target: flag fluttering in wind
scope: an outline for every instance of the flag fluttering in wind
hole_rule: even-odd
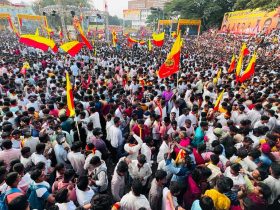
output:
[[[37,36],[40,36],[38,27],[35,32],[36,37]]]
[[[76,56],[76,53],[77,55],[83,46],[83,43],[81,43],[77,41],[72,41],[70,42],[65,43],[59,47],[61,48],[61,49],[66,52],[71,56],[73,57]]]
[[[30,66],[28,62],[26,62],[28,61],[24,62],[22,68],[20,72],[21,74],[25,75],[27,70],[30,69]]]
[[[86,45],[89,50],[91,50],[94,48],[92,46],[86,37],[80,24],[78,24],[77,28],[80,34],[80,36],[84,44]]]
[[[231,60],[230,66],[228,70],[228,72],[229,74],[233,72],[235,68],[236,64],[236,58],[234,53]]]
[[[180,60],[180,53],[182,44],[180,32],[178,36],[179,37],[177,37],[169,54],[168,55],[166,60],[159,69],[158,74],[160,78],[165,78],[175,73],[179,70]]]
[[[67,102],[67,106],[66,115],[70,117],[71,117],[75,116],[75,112],[74,99],[73,95],[71,82],[69,76],[68,72],[66,72],[66,88]]]
[[[135,39],[129,36],[127,39],[128,43],[130,43],[134,44],[138,43],[138,40]]]
[[[153,43],[155,46],[162,47],[164,43],[164,41],[165,33],[163,32],[159,34],[157,34],[153,33],[152,35],[153,39]]]
[[[118,40],[117,39],[117,35],[115,31],[113,31],[112,34],[112,39],[113,47],[116,47],[116,44]]]
[[[40,33],[39,32],[38,28],[35,35],[34,35],[32,34],[21,35],[19,41],[19,42],[31,47],[37,48],[43,50],[44,52],[48,51],[49,47],[53,50],[54,53],[58,52],[58,49],[54,41],[51,39],[39,36],[40,35],[36,35],[36,34]]]
[[[52,29],[48,27],[44,27],[47,32],[49,36],[53,36],[54,34],[53,30]]]
[[[238,81],[238,77],[239,78],[242,67],[244,57],[250,53],[245,42],[244,44],[243,42],[242,47],[240,53],[239,58],[236,69],[236,77]]]
[[[128,45],[130,46],[134,44],[136,44],[145,45],[146,43],[146,41],[142,40],[137,40],[129,36],[127,38]]]
[[[218,97],[215,103],[214,107],[214,111],[218,111],[219,109],[220,104],[223,98],[223,97],[225,90],[223,90]]]
[[[148,45],[148,50],[151,51],[152,51],[152,44],[150,39],[149,38]]]
[[[177,36],[177,31],[176,33],[175,31],[171,33],[171,36],[174,38],[178,37]]]
[[[214,85],[216,85],[217,84],[219,79],[220,79],[222,71],[222,69],[219,69],[219,72],[218,70],[217,75],[213,80]]]
[[[257,54],[255,53],[254,53],[247,67],[243,73],[241,75],[238,80],[241,84],[242,83],[250,78],[255,72],[255,66],[257,58]]]

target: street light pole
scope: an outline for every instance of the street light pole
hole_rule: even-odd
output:
[[[62,31],[64,35],[65,34],[66,36],[67,32],[67,28],[66,27],[64,15],[65,15],[64,12],[64,10],[62,10],[60,15],[62,27]],[[58,4],[62,9],[63,7],[61,1],[62,0],[58,0]],[[67,35],[66,37],[68,37]]]

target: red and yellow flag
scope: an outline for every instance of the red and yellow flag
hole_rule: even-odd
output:
[[[175,31],[171,33],[171,36],[174,38],[178,37],[177,36],[177,31],[176,33]]]
[[[118,40],[117,39],[117,35],[115,31],[113,31],[112,34],[112,39],[113,47],[116,47],[116,44]]]
[[[157,34],[153,33],[152,35],[153,39],[153,43],[155,46],[162,47],[164,43],[164,41],[165,33],[163,32],[159,34]]]
[[[241,83],[242,83],[250,78],[255,72],[255,66],[257,58],[257,57],[256,53],[254,53],[247,67],[240,77],[239,77],[238,81]]]
[[[181,148],[175,160],[176,165],[177,164],[180,163],[184,161],[186,157],[186,151],[182,149]]]
[[[215,103],[214,110],[214,111],[218,111],[219,110],[220,102],[222,101],[225,90],[223,90],[218,97]]]
[[[80,36],[84,44],[86,45],[89,50],[91,50],[94,48],[92,46],[86,37],[80,24],[78,24],[77,28],[80,34]]]
[[[139,42],[137,40],[132,38],[133,37],[128,36],[127,40],[129,44],[130,43],[133,43],[134,44]]]
[[[236,60],[235,55],[234,53],[231,60],[230,66],[228,70],[228,72],[229,74],[233,72],[235,68],[236,64]]]
[[[19,41],[19,42],[27,45],[28,46],[40,49],[46,52],[48,50],[49,46],[55,53],[58,52],[58,49],[55,43],[52,39],[50,39],[36,35],[28,34],[24,35],[21,35]]]
[[[30,69],[30,66],[28,62],[26,62],[28,61],[24,62],[22,68],[20,72],[21,74],[25,75],[27,70]]]
[[[180,32],[179,34],[175,41],[171,50],[167,57],[166,61],[164,63],[160,68],[158,72],[159,77],[161,78],[165,78],[175,73],[179,70],[180,60],[180,53],[182,44]]]
[[[66,115],[70,117],[71,117],[75,116],[75,112],[74,99],[73,95],[71,82],[69,76],[68,72],[66,72],[66,86],[67,102],[67,106]]]
[[[222,69],[219,69],[216,76],[213,80],[214,85],[216,85],[217,84],[219,79],[220,79],[222,71]]]
[[[65,43],[59,47],[61,48],[61,49],[66,52],[71,56],[74,57],[78,52],[79,54],[79,52],[83,46],[83,43],[81,43],[77,41],[72,41],[70,42]]]
[[[242,46],[240,53],[239,58],[236,69],[236,76],[237,80],[239,78],[242,67],[244,57],[250,53],[246,45],[246,43],[243,43]]]

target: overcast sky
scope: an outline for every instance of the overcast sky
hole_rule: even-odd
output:
[[[122,18],[122,13],[123,9],[127,9],[128,5],[128,0],[106,0],[108,1],[108,5],[109,13],[112,15],[116,15]],[[94,2],[93,3],[97,9],[104,10],[104,0],[90,0],[90,2]],[[13,3],[26,2],[31,3],[29,2],[33,2],[36,0],[12,0]],[[72,0],[74,1],[76,0]]]

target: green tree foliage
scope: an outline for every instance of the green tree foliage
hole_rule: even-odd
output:
[[[152,12],[151,13],[147,18],[146,22],[148,26],[155,28],[157,27],[157,23],[159,19],[168,19],[168,14],[165,14],[165,11],[158,9],[154,9],[150,11]]]
[[[271,10],[280,6],[280,0],[173,0],[165,5],[165,13],[170,14],[177,12],[181,15],[181,18],[190,18],[188,19],[201,18],[202,22],[203,29],[207,29],[213,27],[219,27],[223,19],[224,13],[236,10],[251,9],[260,8],[268,10]]]
[[[110,26],[111,25],[122,25],[123,24],[123,20],[119,18],[115,15],[116,16],[109,16],[108,21]]]
[[[275,8],[279,6],[280,6],[280,0],[237,0],[234,6],[234,9],[237,10],[246,9],[250,9],[261,8],[270,10]]]
[[[170,14],[171,13],[175,11],[179,12],[181,18],[195,19],[200,18],[202,19],[202,25],[204,29],[207,29],[211,27],[218,27],[222,21],[224,13],[232,10],[233,7],[236,2],[236,0],[174,0],[167,4],[166,4],[165,8],[166,12]]]

